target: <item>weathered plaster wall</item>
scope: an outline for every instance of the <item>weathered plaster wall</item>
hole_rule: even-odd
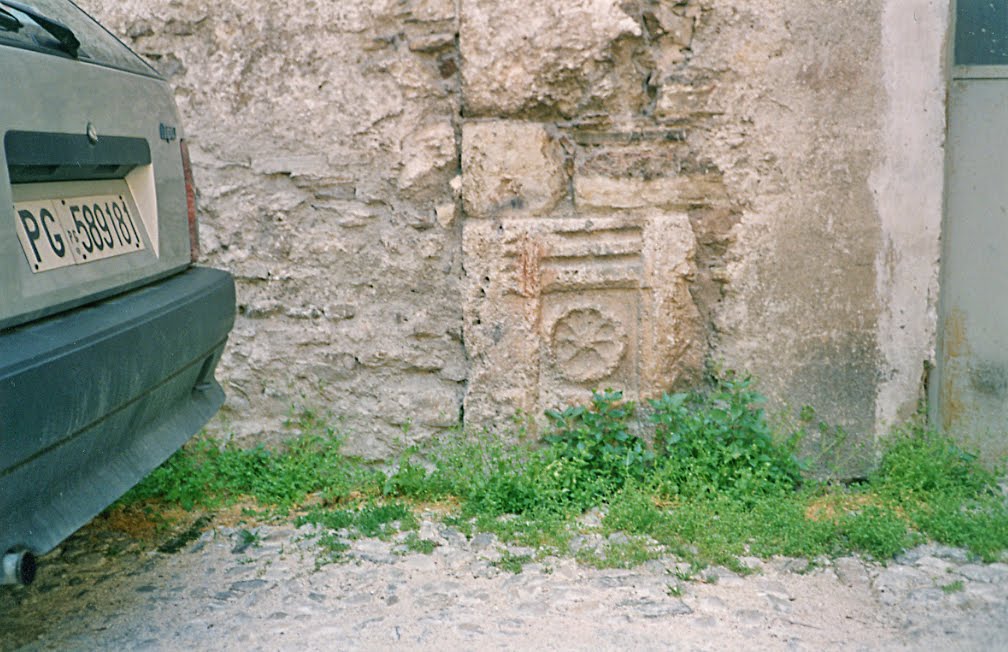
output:
[[[732,81],[720,85],[721,115],[708,146],[742,209],[728,258],[728,281],[713,320],[714,351],[736,367],[752,369],[775,398],[792,406],[813,405],[822,417],[869,441],[894,422],[912,415],[922,394],[924,367],[933,360],[943,165],[944,101],[944,50],[948,2],[811,2],[764,11],[755,6],[740,11],[719,30],[703,33],[702,58]],[[864,457],[848,446],[833,453],[854,466]]]
[[[731,256],[729,284],[715,321],[716,350],[735,365],[753,370],[780,402],[813,405],[824,418],[862,436],[850,443],[869,442],[893,423],[913,415],[923,394],[925,367],[933,363],[939,241],[942,201],[945,80],[943,71],[948,3],[892,1],[873,3],[804,3],[808,11],[751,14],[762,25],[746,33],[779,34],[779,39],[744,47],[749,56],[734,58],[739,94],[726,105],[727,124],[751,125],[733,163],[722,163],[738,181],[737,196],[753,198],[744,210]],[[868,451],[849,445],[835,451],[838,460],[854,468]],[[766,162],[758,179],[740,179],[746,159]]]
[[[778,406],[808,406],[867,440],[915,409],[933,350],[944,123],[943,56],[948,0],[815,1],[787,4],[758,0],[571,0],[554,4],[517,0],[422,0],[306,3],[295,12],[273,0],[205,5],[187,0],[82,1],[170,78],[184,114],[200,191],[201,231],[208,262],[234,270],[239,282],[240,319],[220,373],[230,397],[218,428],[255,435],[273,431],[292,403],[318,406],[344,418],[352,450],[374,456],[387,455],[409,422],[409,438],[424,438],[460,421],[480,426],[587,396],[592,387],[613,386],[638,399],[696,379],[707,358],[754,372]]]
[[[885,241],[876,259],[876,292],[884,300],[877,334],[884,357],[876,411],[877,433],[888,424],[904,420],[916,406],[910,400],[915,389],[919,390],[918,400],[926,400],[925,389],[921,387],[921,374],[928,374],[934,365],[941,220],[943,208],[946,78],[934,63],[944,61],[951,4],[946,1],[889,2],[884,6],[882,39],[887,100],[883,124],[883,157],[870,178]],[[928,366],[923,370],[916,365],[923,360]]]

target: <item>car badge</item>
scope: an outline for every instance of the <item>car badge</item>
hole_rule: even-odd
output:
[[[86,134],[89,142],[93,145],[97,143],[98,139],[98,134],[96,129],[94,125],[89,122],[86,127]]]

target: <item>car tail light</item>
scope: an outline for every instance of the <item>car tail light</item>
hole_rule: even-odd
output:
[[[197,216],[196,211],[196,198],[195,187],[191,167],[188,148],[185,140],[180,140],[180,145],[184,179],[187,199],[188,221],[190,244],[191,261],[195,262],[198,260],[200,253]]]

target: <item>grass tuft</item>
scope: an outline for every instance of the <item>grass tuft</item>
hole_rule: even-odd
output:
[[[360,493],[374,495],[378,493],[382,474],[341,453],[343,438],[312,411],[304,411],[290,422],[302,434],[291,439],[284,447],[274,450],[261,446],[245,450],[231,443],[223,444],[206,437],[197,438],[177,452],[130,491],[120,502],[126,505],[154,499],[179,505],[188,510],[198,507],[212,509],[250,499],[284,513],[292,507],[305,502],[309,495],[316,493],[326,502],[338,502]]]

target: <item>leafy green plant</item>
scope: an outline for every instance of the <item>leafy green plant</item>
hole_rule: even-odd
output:
[[[239,540],[234,548],[231,552],[243,552],[250,547],[260,547],[262,539],[258,532],[253,531],[243,527],[238,533]]]
[[[803,470],[813,469],[820,478],[826,479],[842,477],[854,456],[862,456],[865,460],[871,456],[864,451],[864,443],[855,441],[844,427],[819,418],[812,406],[805,405],[800,409],[793,437],[796,444],[801,440],[810,439],[818,443],[810,450],[806,449],[807,456],[800,461]],[[779,419],[786,423],[794,422],[792,415],[788,414]]]
[[[848,541],[852,550],[866,553],[881,561],[890,559],[903,550],[919,541],[919,537],[910,532],[907,521],[900,517],[893,509],[883,506],[868,504],[853,513],[846,515],[840,525],[839,531]]]
[[[579,551],[575,558],[580,562],[596,568],[632,568],[661,556],[661,550],[655,549],[639,537],[634,537],[622,542],[615,542],[607,543],[601,551],[589,550]]]
[[[728,493],[741,498],[794,489],[801,480],[799,463],[794,455],[795,441],[777,443],[762,407],[763,397],[750,389],[750,379],[737,377],[729,373],[715,379],[711,391],[669,394],[651,402],[656,444],[663,459],[659,473],[664,491],[670,495],[696,496]]]
[[[538,508],[539,492],[529,471],[530,460],[537,455],[524,441],[510,442],[504,437],[496,437],[487,432],[473,433],[454,432],[444,437],[428,453],[434,468],[425,478],[426,487],[419,491],[408,491],[404,494],[409,497],[420,496],[425,499],[441,497],[453,497],[461,502],[466,515],[488,514],[495,515],[521,513]]]
[[[503,541],[519,545],[557,552],[566,550],[572,533],[571,528],[572,519],[570,515],[549,510],[543,510],[515,516],[511,518],[489,514],[480,514],[472,518],[468,523],[470,531],[477,531],[494,533]]]
[[[873,487],[888,494],[902,498],[933,495],[953,495],[973,497],[994,493],[997,488],[996,475],[979,463],[976,454],[962,449],[951,438],[920,427],[911,427],[894,433],[890,438],[878,469],[871,478]]]
[[[1000,552],[1008,547],[1008,506],[998,487],[997,474],[982,465],[974,453],[964,450],[949,437],[920,427],[911,427],[895,433],[888,442],[877,472],[869,480],[870,489],[894,505],[899,505],[907,521],[914,530],[938,542],[965,547],[987,561],[994,561]]]
[[[914,527],[923,534],[936,541],[950,545],[965,547],[985,561],[990,562],[996,561],[1004,550],[1008,549],[1008,508],[1001,497],[988,495],[978,498],[965,498],[945,495],[932,497],[925,502],[909,503],[905,509]]]
[[[418,499],[428,499],[436,497],[440,494],[435,483],[431,481],[427,468],[413,460],[419,452],[418,446],[410,446],[401,453],[395,472],[388,474],[382,489],[383,495],[392,495],[407,496]]]
[[[551,424],[551,431],[544,439],[553,446],[559,460],[569,461],[578,474],[588,474],[606,481],[609,487],[619,488],[630,478],[639,477],[653,459],[653,455],[642,438],[630,432],[630,420],[634,413],[634,403],[622,401],[622,392],[607,390],[594,393],[591,406],[572,406],[561,411],[549,410],[545,413]]]
[[[688,582],[693,580],[695,571],[693,567],[691,566],[685,569],[678,568],[672,571],[671,571],[675,578],[681,582]]]
[[[316,559],[316,568],[320,567],[325,564],[346,561],[347,558],[345,554],[350,548],[350,545],[343,541],[336,535],[331,533],[327,533],[320,536],[317,541],[319,547],[323,554]]]

